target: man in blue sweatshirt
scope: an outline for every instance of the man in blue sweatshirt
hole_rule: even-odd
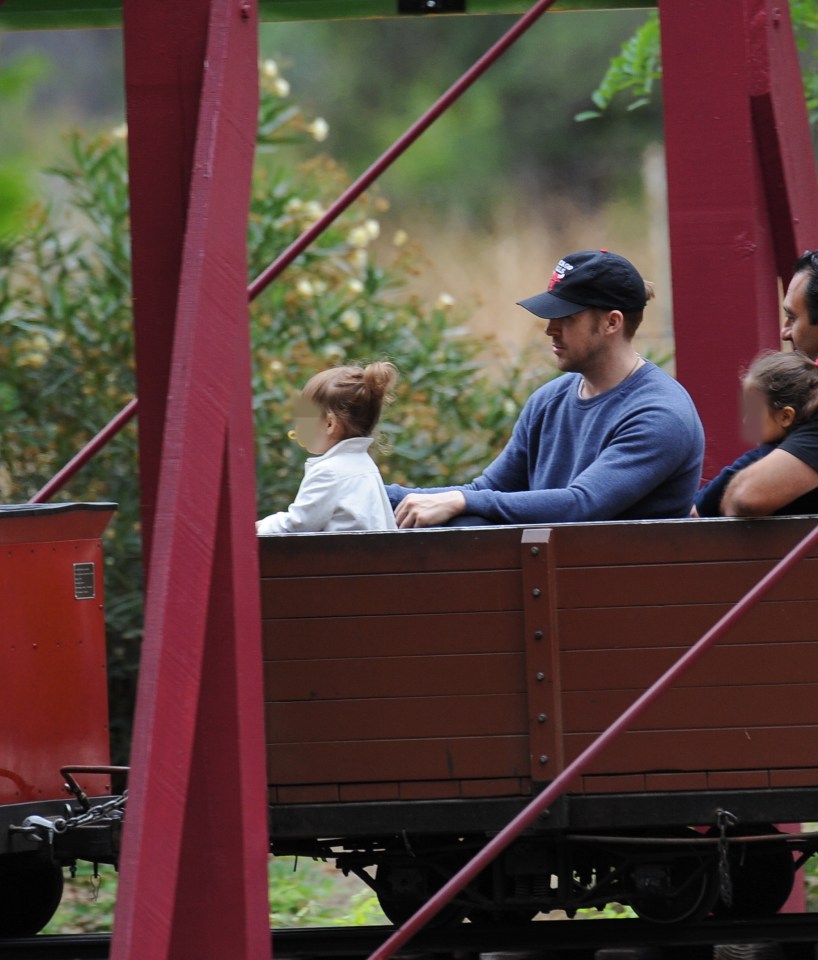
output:
[[[476,515],[492,525],[685,517],[689,514],[701,475],[704,440],[702,426],[691,399],[681,385],[635,351],[632,341],[652,292],[629,260],[607,251],[583,251],[565,256],[557,265],[546,292],[519,302],[533,314],[548,321],[545,329],[562,376],[542,386],[527,401],[507,446],[481,476],[466,485],[420,490],[391,485],[387,489],[401,528],[443,526],[463,515]]]

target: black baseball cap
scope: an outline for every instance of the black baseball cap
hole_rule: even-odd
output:
[[[604,250],[589,250],[568,254],[558,262],[545,292],[517,302],[518,304],[542,319],[559,319],[589,308],[636,312],[642,310],[647,302],[644,280],[632,263],[620,255]]]

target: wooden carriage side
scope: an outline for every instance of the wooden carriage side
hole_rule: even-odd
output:
[[[775,519],[758,521],[683,521],[486,528],[260,538],[265,665],[268,769],[272,802],[306,803],[519,796],[551,778],[762,575],[809,528],[810,520]],[[573,787],[577,793],[809,786],[818,782],[818,709],[814,708],[818,686],[817,560],[808,559],[738,628],[658,704]]]

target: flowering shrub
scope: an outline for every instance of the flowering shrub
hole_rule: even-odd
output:
[[[385,414],[380,465],[387,479],[420,484],[467,480],[492,458],[509,434],[520,402],[532,387],[518,362],[496,377],[488,373],[491,362],[500,360],[492,343],[468,334],[465,311],[443,292],[434,304],[424,303],[404,290],[405,279],[422,266],[422,255],[402,229],[384,238],[380,220],[388,204],[371,191],[253,304],[251,311],[260,513],[287,507],[302,477],[305,453],[289,439],[291,397],[314,372],[340,362],[389,357],[402,371],[395,404]],[[134,390],[128,233],[127,167],[124,128],[94,139],[75,133],[69,137],[66,162],[55,172],[68,194],[64,207],[42,204],[31,213],[26,233],[0,262],[0,362],[5,372],[0,392],[4,429],[0,437],[0,498],[26,500],[132,397]],[[273,62],[261,64],[262,97],[257,158],[249,225],[250,272],[253,277],[318,217],[347,181],[344,171],[325,155],[313,158],[294,170],[282,150],[291,141],[325,141],[330,131],[321,118],[307,120],[291,101],[289,87]],[[120,757],[125,754],[141,624],[142,601],[135,427],[131,425],[71,482],[64,499],[117,501],[121,508],[107,536],[107,594],[114,732]]]

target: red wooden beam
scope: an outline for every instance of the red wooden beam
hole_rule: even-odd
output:
[[[157,0],[124,0],[134,262],[134,286],[144,519],[150,572],[131,765],[129,812],[124,834],[120,886],[111,953],[113,960],[242,957],[262,960],[270,955],[266,870],[268,848],[259,611],[246,276],[246,226],[257,117],[257,14],[251,0],[190,0],[183,5]]]
[[[660,0],[667,168],[677,374],[693,395],[703,420],[708,441],[704,476],[710,477],[741,450],[738,373],[761,348],[776,348],[779,342],[778,280],[788,280],[794,257],[805,246],[815,246],[818,217],[818,185],[798,65],[786,4],[773,0]]]

